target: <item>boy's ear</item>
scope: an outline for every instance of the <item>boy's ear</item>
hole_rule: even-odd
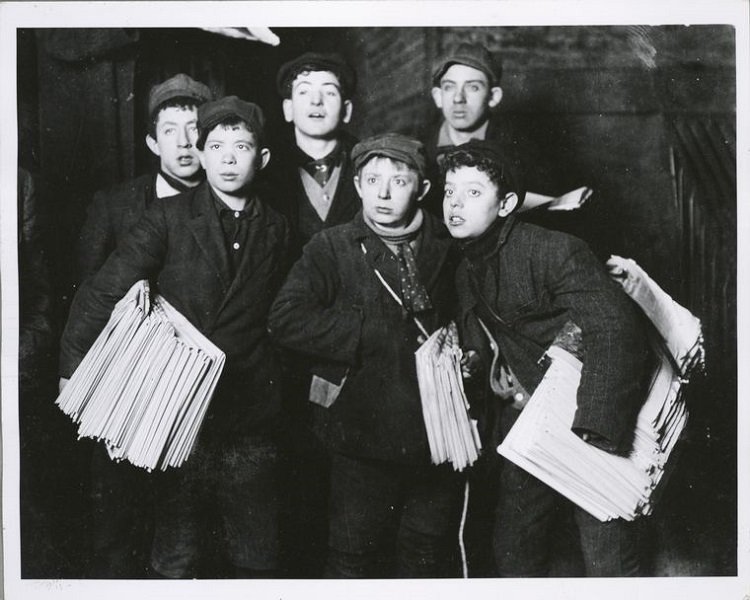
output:
[[[195,148],[195,152],[197,155],[202,168],[205,172],[206,169],[205,160],[204,150],[199,150],[196,146]]]
[[[422,201],[427,194],[431,188],[431,183],[429,179],[423,179],[421,183],[420,193],[417,198],[417,202]]]
[[[346,124],[350,122],[352,115],[353,109],[353,105],[351,100],[344,100],[342,108],[342,123]]]
[[[503,91],[501,87],[495,86],[490,89],[490,96],[488,102],[488,107],[493,108],[499,104],[502,99]]]
[[[517,194],[513,192],[509,192],[500,201],[498,212],[498,217],[507,217],[515,209],[518,204],[518,198]]]
[[[288,123],[293,123],[293,115],[292,100],[288,98],[282,101],[282,109],[285,121]]]
[[[442,95],[440,87],[433,87],[431,90],[431,94],[435,104],[438,109],[442,109]]]
[[[270,160],[271,156],[270,150],[267,148],[262,148],[260,152],[260,163],[259,170],[265,168]]]
[[[353,179],[355,188],[360,198],[362,198],[362,194],[359,175],[355,175]]]
[[[146,144],[150,151],[156,156],[160,156],[160,150],[157,141],[148,133],[145,138]]]

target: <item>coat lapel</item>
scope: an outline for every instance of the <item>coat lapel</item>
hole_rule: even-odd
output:
[[[230,275],[229,260],[218,215],[213,205],[213,201],[208,184],[204,183],[196,191],[192,200],[192,217],[187,224],[197,244],[207,261],[215,270],[221,281],[225,294],[229,289],[231,282]]]

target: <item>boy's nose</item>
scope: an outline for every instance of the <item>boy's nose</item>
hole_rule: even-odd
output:
[[[390,187],[388,183],[387,182],[383,182],[380,186],[378,192],[378,197],[381,199],[386,199],[390,198]]]
[[[311,103],[315,105],[319,105],[322,104],[323,100],[323,96],[321,92],[319,91],[313,91],[310,97],[311,99]]]
[[[456,103],[465,103],[466,99],[464,89],[462,86],[457,88],[454,94],[453,98],[453,102]]]
[[[178,146],[183,147],[190,148],[192,145],[187,129],[178,129]]]
[[[233,153],[231,152],[227,152],[223,155],[222,160],[223,162],[228,164],[232,164],[235,162],[235,158]]]

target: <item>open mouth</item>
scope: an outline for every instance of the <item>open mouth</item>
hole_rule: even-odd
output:
[[[177,157],[178,163],[182,166],[187,166],[192,164],[195,158],[191,155],[181,155]]]
[[[450,215],[448,219],[448,224],[452,226],[455,226],[463,224],[466,220],[457,215]]]
[[[308,118],[312,119],[321,120],[325,119],[326,115],[321,113],[310,113],[309,115],[308,113]]]
[[[237,178],[239,176],[235,173],[220,173],[220,177],[225,180],[233,180]]]

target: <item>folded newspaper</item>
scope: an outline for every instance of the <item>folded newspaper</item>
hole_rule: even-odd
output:
[[[435,331],[415,353],[418,379],[424,420],[431,454],[431,459],[434,464],[451,463],[456,471],[460,471],[469,466],[478,458],[481,445],[476,423],[468,414],[469,405],[464,392],[460,361],[462,356],[455,322]]]
[[[684,386],[692,372],[703,364],[703,347],[700,321],[668,295],[632,260],[613,257],[607,262],[611,274],[651,320],[664,343],[653,344],[657,359],[646,401],[638,414],[632,449],[627,456],[613,455],[586,443],[571,431],[576,405],[576,395],[581,373],[581,362],[568,352],[555,346],[549,348],[550,367],[511,430],[497,451],[602,521],[618,518],[629,520],[651,513],[656,490],[663,478],[666,464],[687,421],[688,413],[683,395]]]
[[[57,399],[56,404],[79,425],[78,435],[104,441],[113,460],[125,460],[148,470],[178,467],[188,458],[224,366],[225,355],[160,295],[150,298],[148,281],[137,282],[116,305],[107,324]]]

